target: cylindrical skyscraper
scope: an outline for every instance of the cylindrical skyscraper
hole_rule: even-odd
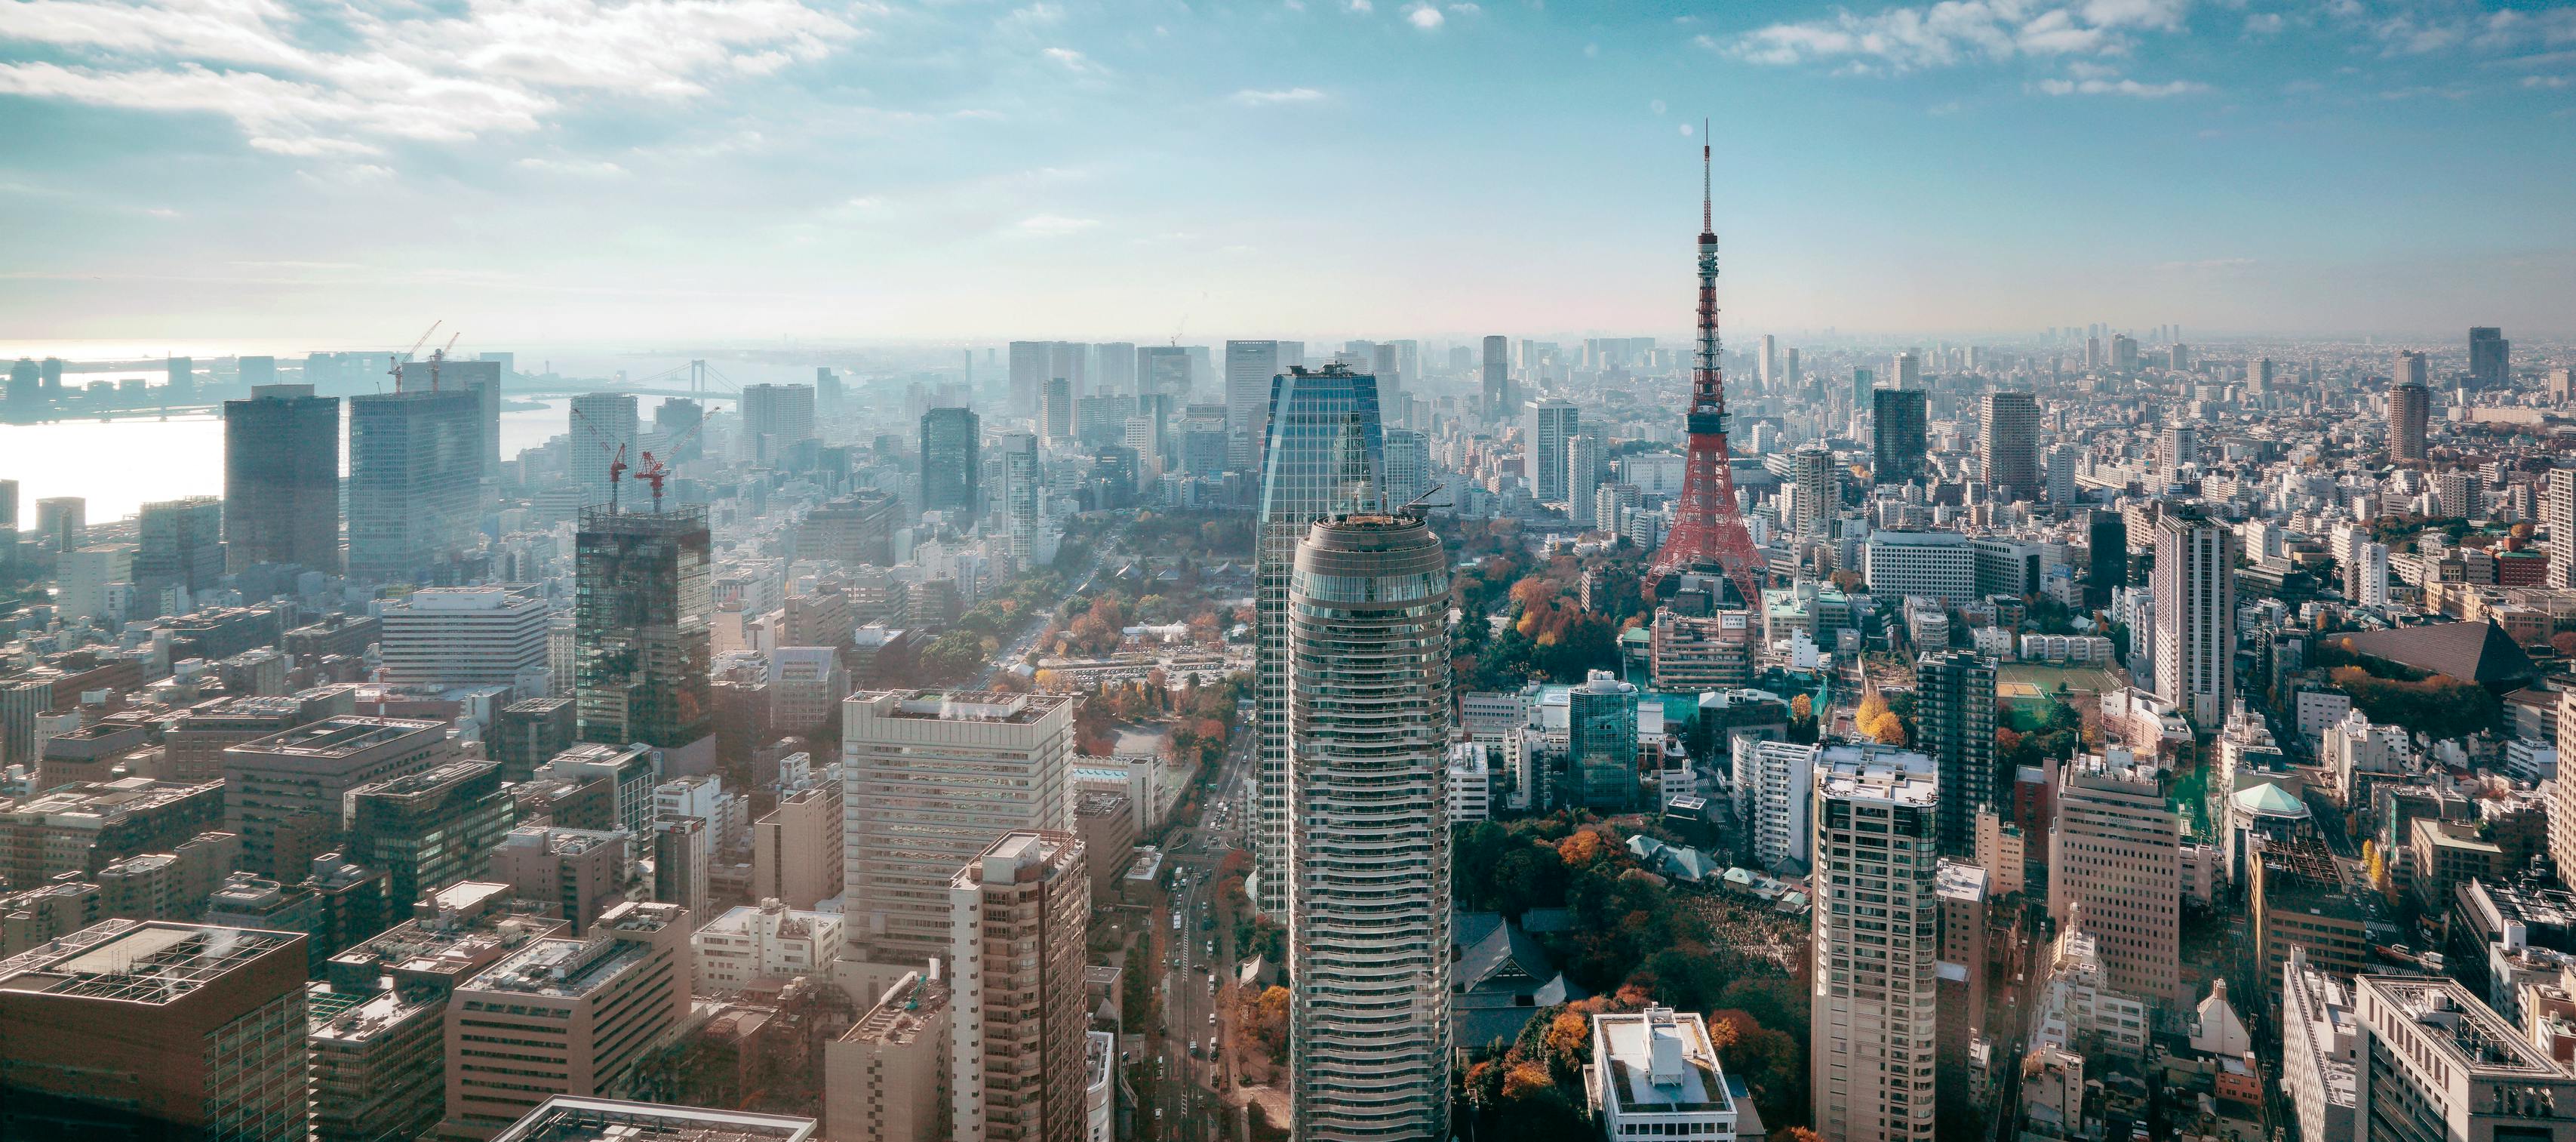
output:
[[[1444,753],[1450,720],[1449,575],[1440,543],[1419,518],[1375,513],[1368,494],[1361,512],[1315,522],[1297,548],[1290,597],[1291,916],[1294,1123],[1300,1140],[1445,1138],[1448,1130],[1450,859],[1444,792]]]

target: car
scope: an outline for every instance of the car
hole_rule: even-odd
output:
[[[1194,1058],[1199,1054],[1197,1039],[1191,1039],[1188,1044],[1189,1055]]]
[[[1217,1025],[1218,1020],[1217,1012],[1211,1011],[1208,1017],[1208,1021],[1211,1026]]]

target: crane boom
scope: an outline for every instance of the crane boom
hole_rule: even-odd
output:
[[[443,322],[443,318],[434,321],[420,336],[410,348],[391,360],[389,373],[394,379],[397,392],[401,391],[404,366],[407,360],[417,354],[421,348]]]

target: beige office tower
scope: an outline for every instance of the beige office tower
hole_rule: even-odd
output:
[[[2235,581],[2233,560],[2241,548],[2234,529],[2195,514],[2176,513],[2160,517],[2155,523],[2152,579],[2155,693],[2173,704],[2197,726],[2214,729],[2221,724],[2233,700]]]
[[[835,973],[855,995],[875,994],[927,961],[947,957],[952,945],[950,885],[958,870],[1013,830],[1072,830],[1070,781],[1073,699],[1062,695],[922,690],[860,692],[843,702],[844,951]]]
[[[948,988],[932,969],[930,976],[919,971],[908,973],[879,996],[875,1005],[839,1038],[824,1045],[824,1136],[832,1142],[940,1142],[948,1137],[949,1067],[951,1016]]]
[[[2576,1076],[2458,981],[2440,977],[2361,975],[2355,981],[2353,1005],[2357,1023],[2355,1117],[2361,1142],[2414,1142],[2419,1139],[2467,1142],[2561,1142],[2576,1137],[2576,1124],[2566,1108],[2576,1105]]]
[[[1844,1142],[1927,1139],[1934,1135],[1939,902],[1936,875],[1936,768],[1924,754],[1866,749],[1856,757],[1839,757],[1816,771],[1811,1072],[1815,1129],[1824,1137]]]
[[[638,1065],[690,1011],[692,989],[688,915],[675,905],[631,902],[610,909],[593,924],[586,939],[535,939],[457,988],[448,1007],[445,1050],[448,1063],[445,1136],[488,1139],[554,1095],[619,1097],[630,1092]]]
[[[2547,575],[2549,587],[2576,588],[2576,468],[2558,468],[2548,472],[2542,494],[2541,512],[2549,558]]]
[[[2121,748],[2078,758],[2064,764],[2056,794],[2056,819],[2050,837],[2049,911],[2056,924],[2067,924],[2071,908],[2081,905],[2084,929],[2095,938],[2110,988],[2160,1006],[2187,1001],[2179,975],[2180,821],[2165,793],[2166,771],[2151,758],[2137,758]]]
[[[1083,1142],[1085,1120],[1087,1004],[1083,979],[1091,888],[1080,840],[1069,832],[1022,830],[1003,835],[955,872],[948,891],[953,937],[949,952],[952,990],[950,1053],[952,1138],[957,1142]]]

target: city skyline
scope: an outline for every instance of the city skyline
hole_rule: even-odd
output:
[[[1767,8],[1676,17],[1600,6],[1322,1],[1151,11],[1056,3],[852,11],[761,0],[410,19],[243,8],[149,13],[66,0],[0,28],[0,106],[8,107],[0,200],[29,225],[0,268],[0,302],[48,337],[389,342],[425,308],[491,343],[552,344],[677,337],[931,340],[1029,334],[1147,339],[1504,329],[1681,334],[1688,318],[1673,301],[1698,113],[1711,115],[1727,268],[1759,287],[1720,290],[1734,330],[2027,331],[2114,316],[2205,331],[2417,336],[2484,323],[2561,336],[2576,226],[2553,202],[2572,160],[2526,143],[2565,131],[2575,104],[2572,14],[2460,4],[2194,5],[2163,0]]]

